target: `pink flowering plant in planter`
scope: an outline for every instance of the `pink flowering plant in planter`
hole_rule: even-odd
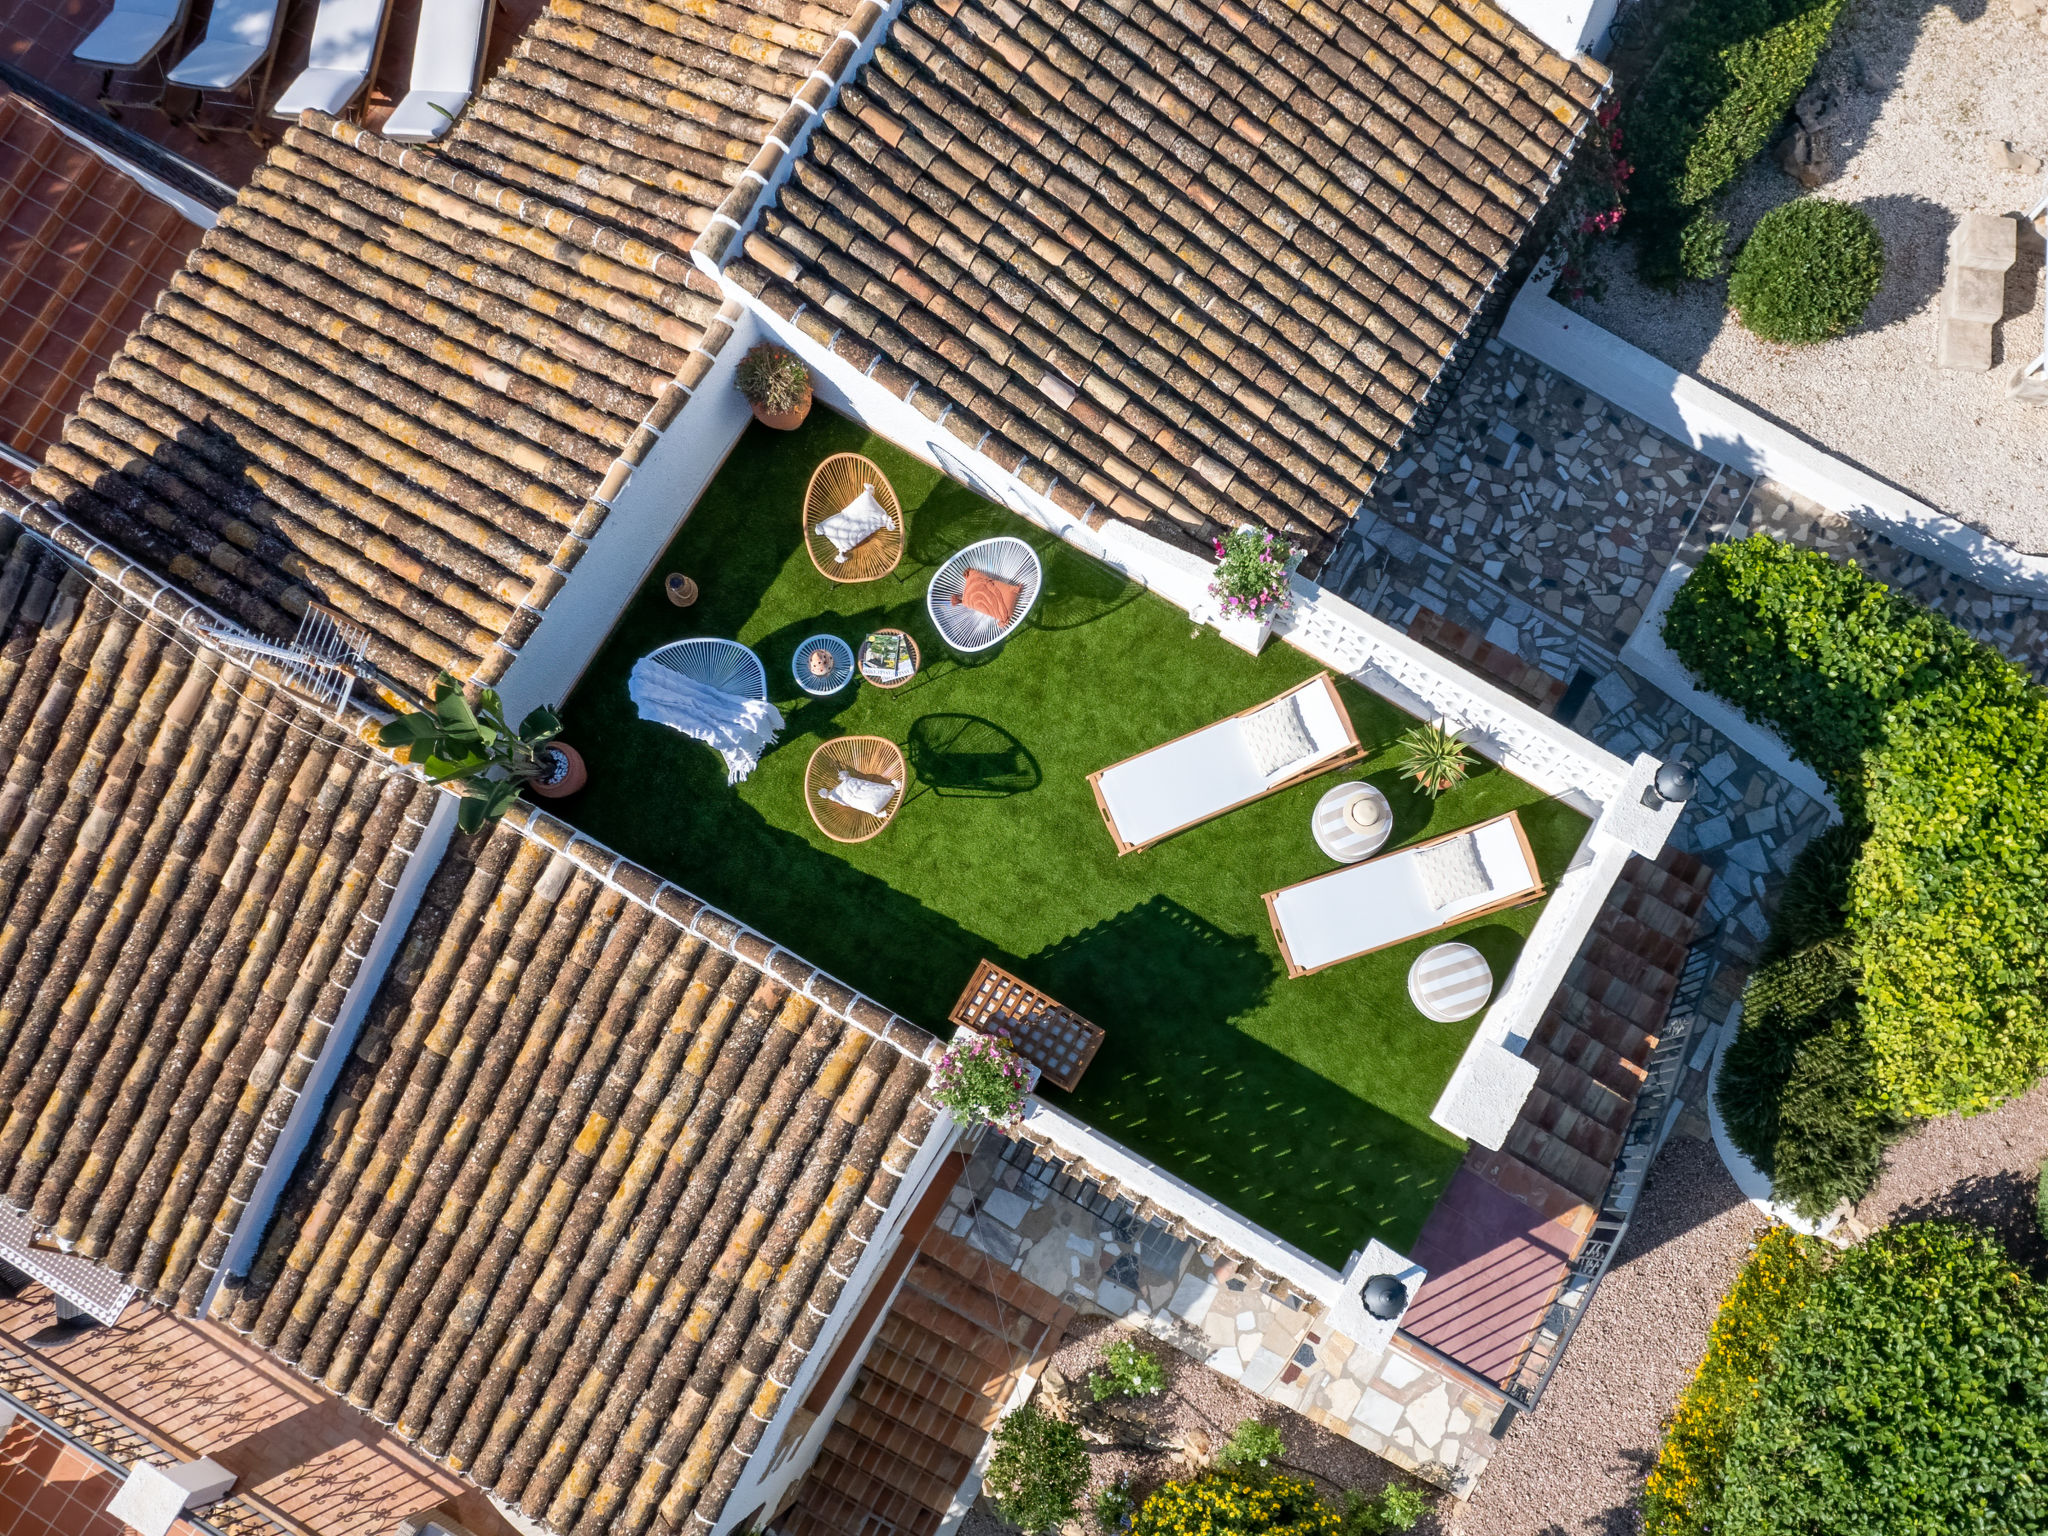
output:
[[[1224,618],[1263,621],[1285,610],[1291,602],[1289,578],[1304,554],[1271,530],[1240,527],[1213,541],[1218,563],[1209,591]]]
[[[1009,1042],[998,1037],[963,1031],[939,1058],[933,1081],[932,1099],[964,1126],[986,1121],[1006,1125],[1020,1118],[1031,1080],[1030,1068]]]

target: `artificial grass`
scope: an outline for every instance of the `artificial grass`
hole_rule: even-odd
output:
[[[589,760],[590,786],[559,807],[567,819],[943,1036],[948,1008],[985,955],[1101,1024],[1108,1036],[1076,1093],[1047,1097],[1248,1217],[1334,1265],[1373,1236],[1405,1251],[1464,1150],[1428,1116],[1475,1026],[1425,1021],[1405,995],[1410,962],[1442,932],[1296,980],[1286,978],[1261,896],[1334,867],[1309,832],[1316,799],[1345,777],[1367,777],[1389,794],[1397,822],[1389,849],[1517,808],[1548,883],[1557,879],[1585,832],[1585,817],[1489,764],[1436,803],[1410,791],[1392,770],[1391,742],[1413,719],[1346,681],[1339,688],[1370,757],[1131,855],[1116,855],[1085,774],[1277,694],[1320,669],[1309,657],[1276,641],[1255,661],[1124,578],[822,407],[793,435],[750,427],[564,707],[566,734]],[[664,642],[693,635],[736,637],[760,653],[788,727],[750,779],[730,788],[711,749],[638,717],[625,689],[632,664]],[[827,454],[852,449],[881,463],[908,511],[908,548],[896,574],[858,587],[829,585],[805,555],[797,515],[810,470]],[[931,628],[922,603],[931,573],[960,546],[999,533],[1028,538],[1045,564],[1045,591],[1020,633],[981,658],[954,658]],[[912,786],[892,825],[865,844],[834,845],[815,828],[802,801],[803,770],[819,741],[844,733],[883,735],[906,747]],[[822,630],[852,643],[887,624],[916,636],[925,667],[908,686],[889,692],[859,683],[826,700],[803,696],[789,670],[798,642]],[[1504,978],[1540,906],[1481,918],[1460,932]],[[701,601],[678,611],[660,588],[672,569],[700,582]]]

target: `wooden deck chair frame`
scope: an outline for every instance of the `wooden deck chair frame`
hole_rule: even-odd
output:
[[[1368,755],[1328,670],[1309,681],[1321,683],[1345,728],[1350,745],[1347,751],[1315,760],[1310,766],[1252,796],[1248,796],[1138,843],[1125,840],[1102,793],[1101,778],[1116,768],[1215,727],[1225,721],[1247,717],[1302,690],[1307,684],[1298,684],[1266,700],[1106,766],[1086,776],[1099,811],[1120,856],[1142,850],[1206,822],[1337,769],[1357,763]]]
[[[899,498],[880,467],[860,454],[844,453],[829,456],[816,467],[808,483],[802,507],[803,537],[812,564],[827,580],[839,584],[854,584],[886,577],[898,567],[905,547],[907,531]],[[878,530],[849,551],[843,563],[837,559],[838,551],[830,541],[815,532],[816,525],[838,513],[859,496],[863,484],[872,488],[876,499],[895,522],[895,528]]]
[[[1299,967],[1290,950],[1275,907],[1275,899],[1285,892],[1367,870],[1382,860],[1409,855],[1466,834],[1493,820],[1508,819],[1530,870],[1538,870],[1537,860],[1517,813],[1511,810],[1502,818],[1489,818],[1327,873],[1263,895],[1270,924],[1290,979],[1307,976],[1373,953],[1441,933],[1464,924],[1541,900],[1548,892],[1539,872],[1532,887],[1463,913],[1440,924],[1306,968]]]
[[[902,752],[890,739],[876,736],[859,735],[834,738],[818,745],[806,765],[803,788],[805,803],[815,824],[825,836],[841,844],[861,843],[876,836],[891,823],[909,794],[908,769]],[[836,783],[839,769],[870,779],[892,779],[898,784],[896,798],[880,817],[821,797],[819,791]]]

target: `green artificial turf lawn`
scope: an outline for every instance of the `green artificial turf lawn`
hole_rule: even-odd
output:
[[[1428,1116],[1475,1026],[1427,1022],[1405,996],[1408,966],[1441,932],[1297,980],[1285,977],[1261,894],[1333,869],[1309,832],[1315,801],[1343,777],[1367,777],[1389,794],[1397,821],[1389,849],[1517,807],[1547,882],[1560,875],[1587,827],[1582,815],[1490,765],[1434,804],[1393,774],[1391,744],[1411,717],[1346,681],[1339,686],[1370,760],[1267,798],[1130,856],[1116,855],[1085,775],[1278,693],[1319,670],[1306,655],[1275,642],[1255,661],[1110,570],[822,407],[793,435],[750,427],[564,708],[566,734],[589,760],[590,786],[560,807],[569,820],[943,1036],[948,1008],[985,955],[1102,1025],[1108,1036],[1077,1092],[1047,1097],[1243,1214],[1333,1265],[1373,1236],[1405,1251],[1464,1150]],[[665,642],[689,636],[736,637],[760,653],[788,727],[750,779],[729,789],[712,750],[638,716],[626,693],[631,665]],[[797,516],[810,471],[829,452],[860,451],[883,465],[909,513],[909,545],[897,573],[869,585],[829,585],[805,555]],[[1023,629],[991,654],[955,659],[933,631],[922,607],[929,576],[962,545],[1001,533],[1029,538],[1045,563],[1045,589]],[[862,845],[835,845],[814,827],[801,798],[805,765],[820,740],[847,733],[883,735],[906,747],[913,784],[892,825]],[[858,684],[827,700],[804,697],[790,675],[796,644],[823,630],[856,644],[885,624],[915,635],[926,666],[895,692]],[[1503,979],[1540,906],[1480,919],[1456,935],[1477,946]],[[667,571],[695,576],[702,599],[680,611],[661,592]]]

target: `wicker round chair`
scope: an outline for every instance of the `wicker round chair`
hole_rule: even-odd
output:
[[[763,663],[753,650],[733,640],[714,638],[693,638],[673,642],[652,652],[646,659],[702,684],[742,698],[767,699],[767,674]]]
[[[904,756],[893,742],[877,736],[846,736],[823,742],[814,752],[805,770],[804,799],[814,822],[827,837],[839,843],[859,843],[880,834],[903,803],[908,787]],[[821,798],[820,791],[837,785],[841,770],[869,779],[887,780],[897,784],[897,796],[880,816],[872,815],[836,801]]]
[[[843,584],[866,582],[888,575],[899,563],[904,549],[905,521],[897,495],[879,467],[861,455],[843,452],[824,459],[814,471],[806,491],[802,511],[803,531],[806,547],[815,568],[831,582]],[[880,530],[861,542],[840,561],[835,545],[815,531],[818,524],[845,508],[859,496],[863,485],[868,486],[896,526]]]
[[[928,615],[940,635],[955,651],[971,654],[990,649],[1018,629],[1037,599],[1042,583],[1042,568],[1034,549],[1022,539],[1007,536],[984,540],[966,547],[947,560],[933,577],[927,592]],[[992,617],[953,601],[961,593],[969,568],[1022,588],[1008,623],[1000,626]]]

